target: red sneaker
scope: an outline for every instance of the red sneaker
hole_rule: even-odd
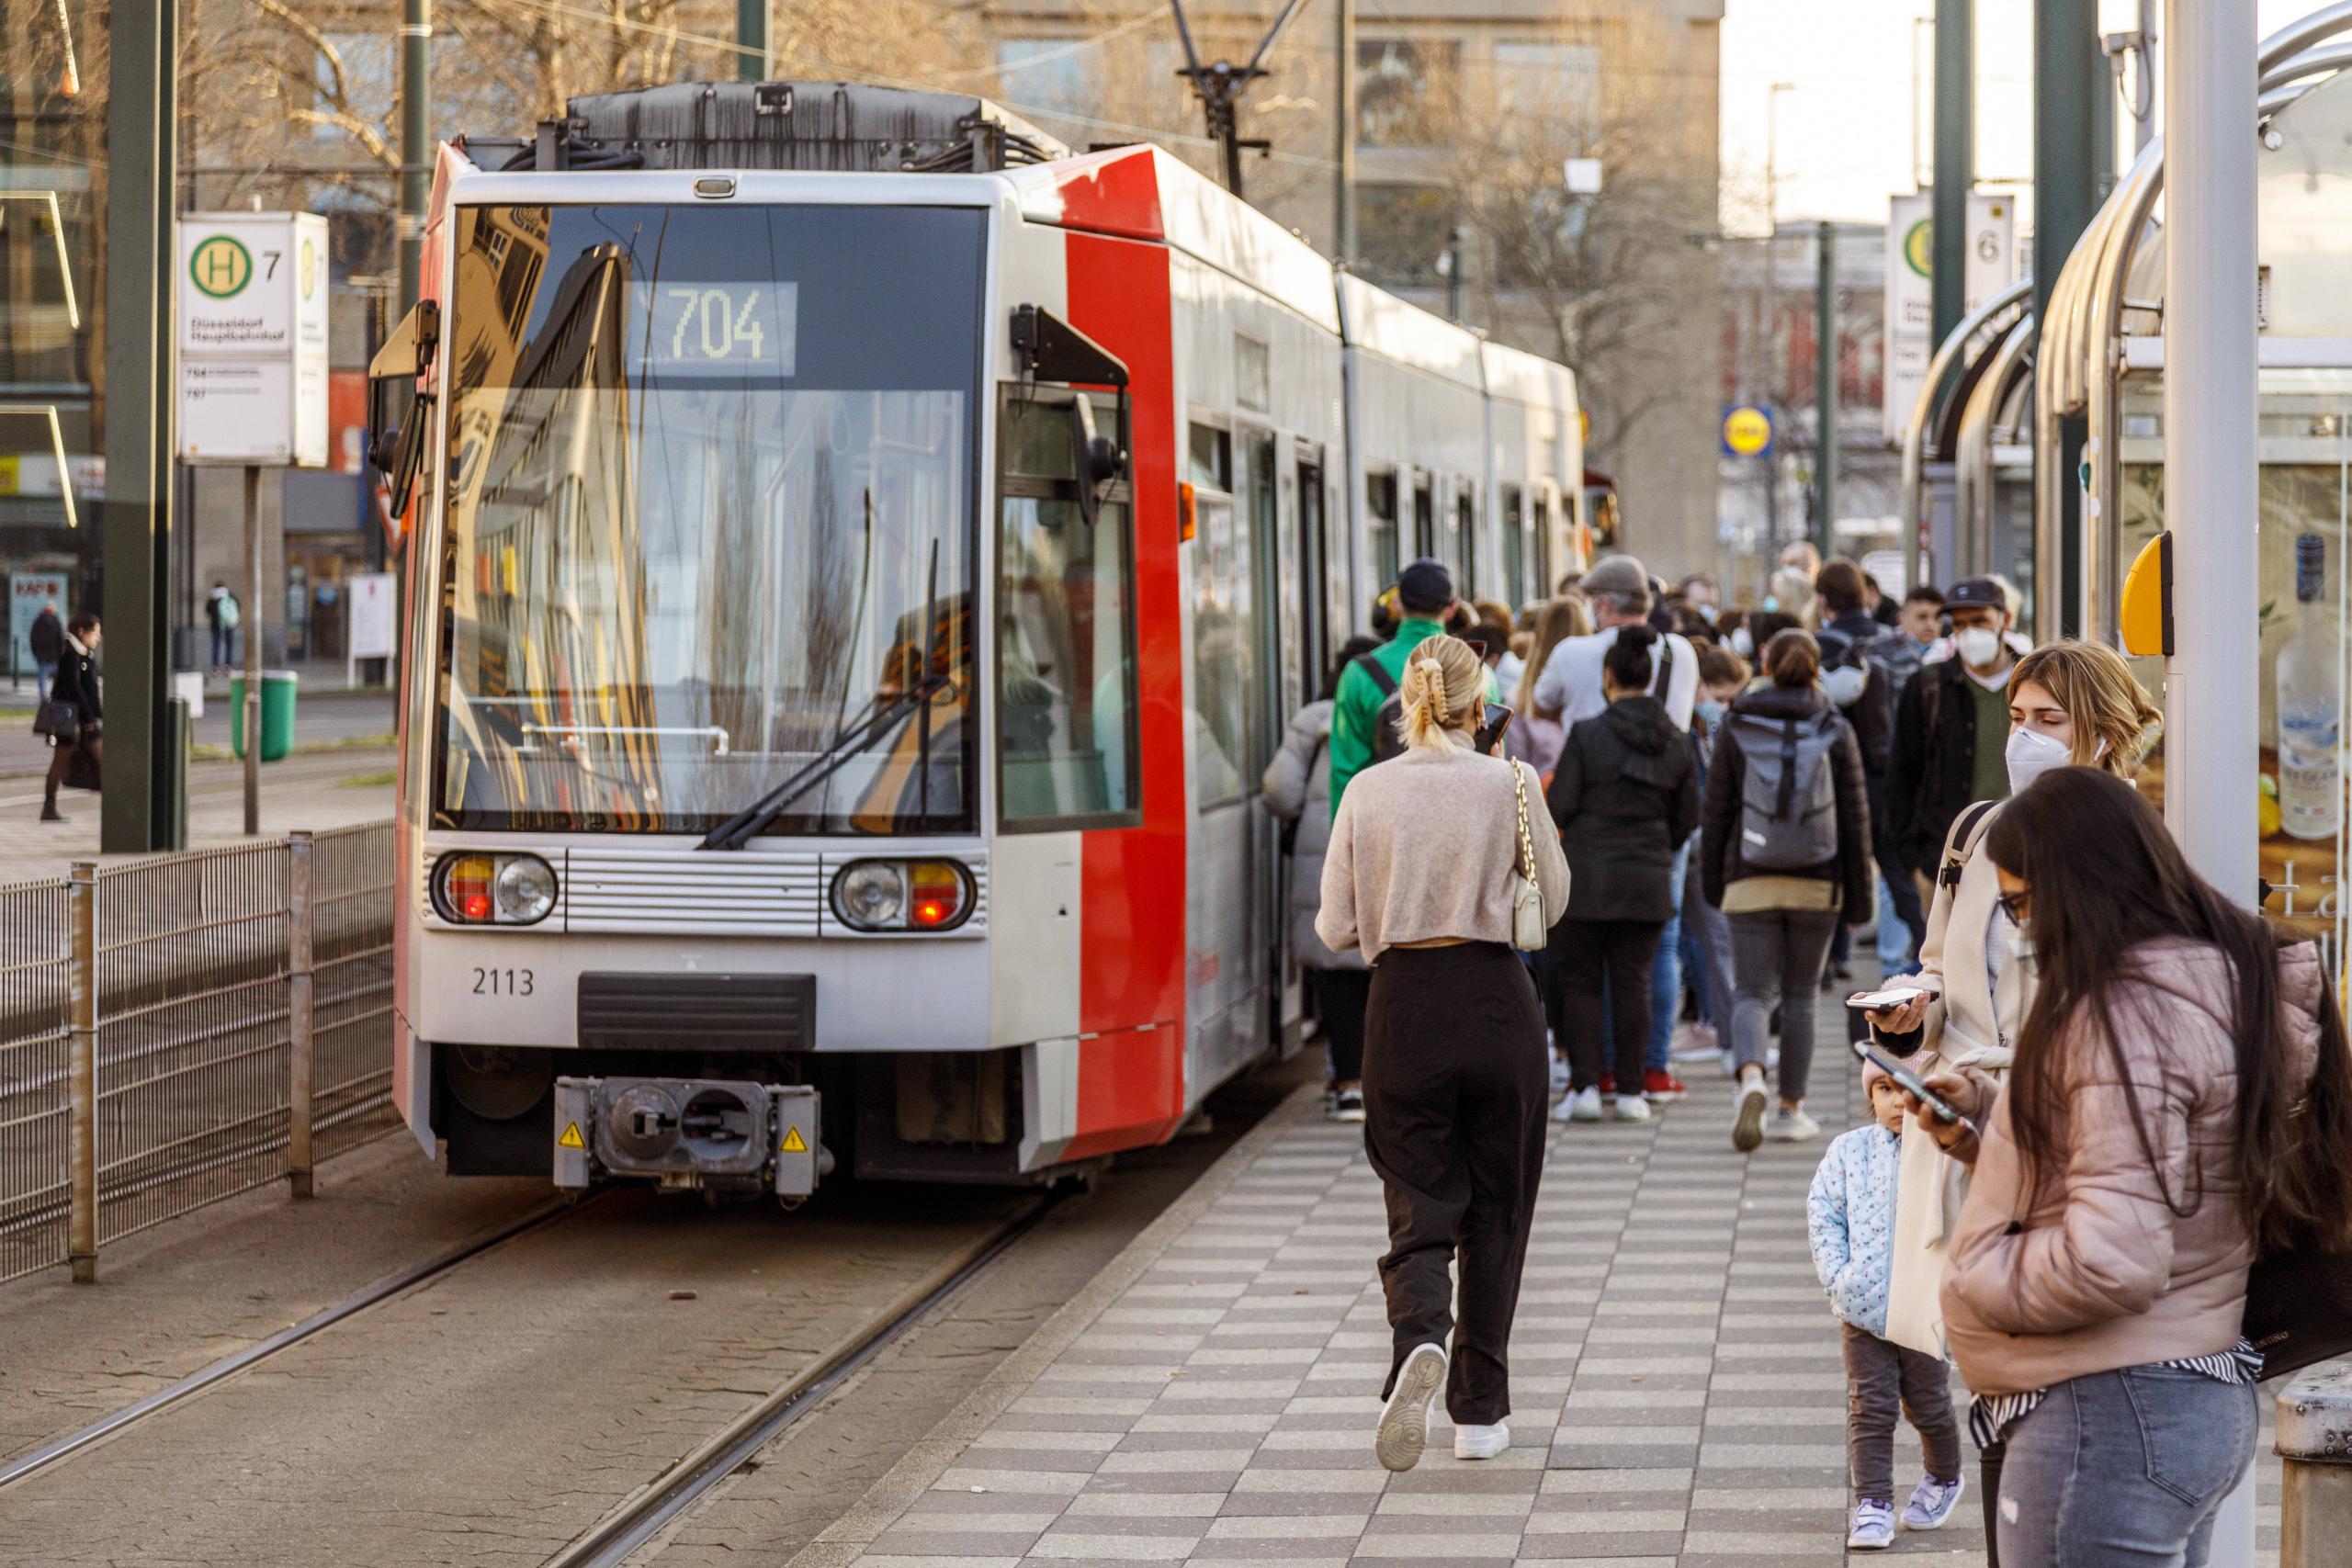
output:
[[[1645,1072],[1643,1097],[1652,1103],[1663,1104],[1680,1100],[1687,1094],[1687,1087],[1668,1071],[1653,1069]]]
[[[1598,1081],[1599,1091],[1604,1098],[1614,1098],[1616,1092],[1616,1080],[1612,1073],[1602,1073]]]

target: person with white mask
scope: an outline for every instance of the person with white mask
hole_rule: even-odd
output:
[[[1928,897],[1939,851],[1955,819],[1973,803],[2003,798],[2009,793],[2003,748],[2009,727],[2007,696],[2010,674],[2018,658],[2004,637],[2010,623],[2007,595],[1995,578],[1977,576],[1954,584],[1945,603],[1952,627],[1951,656],[1925,663],[1903,689],[1898,700],[1885,779],[1886,840],[1922,880],[1922,897]]]
[[[1996,868],[1979,846],[2004,804],[2046,773],[2069,764],[2094,765],[2129,779],[2162,718],[2120,654],[2102,645],[2068,639],[2046,644],[2014,661],[2006,685],[2007,737],[1998,752],[2007,795],[1963,809],[1949,829],[1936,865],[1919,972],[1892,984],[1918,990],[1909,1001],[1866,1014],[1879,1043],[1921,1076],[1966,1067],[2004,1080],[2034,990],[2030,953],[2020,952],[2018,927],[2003,906]],[[1968,1171],[1913,1124],[1902,1135],[1886,1339],[1939,1356],[1945,1351],[1939,1290]],[[1999,1494],[2000,1449],[1984,1450],[1987,1538],[1995,1536],[1990,1508]],[[1913,684],[1934,679],[1931,664]]]

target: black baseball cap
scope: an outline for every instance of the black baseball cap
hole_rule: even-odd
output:
[[[2007,613],[2009,606],[2007,592],[1997,581],[1990,577],[1972,577],[1956,581],[1946,595],[1945,605],[1946,610],[1965,607],[1987,607]]]
[[[1433,614],[1454,603],[1454,589],[1450,572],[1443,563],[1433,558],[1419,558],[1405,566],[1399,573],[1396,585],[1401,607],[1408,613]]]

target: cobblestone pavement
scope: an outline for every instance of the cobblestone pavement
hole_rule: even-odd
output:
[[[1692,1098],[1651,1124],[1555,1127],[1512,1346],[1513,1450],[1489,1462],[1455,1461],[1441,1409],[1420,1467],[1391,1477],[1373,1459],[1371,1439],[1389,1339],[1372,1263],[1385,1243],[1381,1197],[1356,1130],[1328,1123],[1305,1101],[1247,1162],[1024,1386],[962,1423],[969,1443],[882,1487],[794,1562],[800,1568],[1014,1568],[1028,1564],[1280,1562],[1299,1568],[1396,1562],[1639,1568],[1842,1562],[1845,1527],[1844,1383],[1837,1330],[1809,1264],[1803,1200],[1825,1144],[1770,1145],[1746,1158],[1729,1147],[1730,1091],[1713,1061],[1682,1066]],[[1811,1105],[1827,1135],[1860,1121],[1864,1100],[1827,1004]],[[1972,1452],[1970,1496],[1942,1532],[1902,1535],[1891,1555],[1971,1565],[1984,1562]],[[2275,1562],[2277,1461],[2264,1459],[2263,1561]],[[1896,1441],[1898,1495],[1920,1474],[1920,1450],[1906,1427]]]

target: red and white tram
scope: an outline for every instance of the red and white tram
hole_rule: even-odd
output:
[[[1171,1135],[1209,1089],[1296,1032],[1301,993],[1283,944],[1283,864],[1255,783],[1283,728],[1403,556],[1439,554],[1476,592],[1523,603],[1582,558],[1575,505],[1583,462],[1569,372],[1490,344],[1344,275],[1270,220],[1148,145],[1070,156],[985,102],[836,84],[662,87],[580,100],[534,141],[443,148],[426,236],[424,299],[377,361],[381,379],[417,378],[416,413],[383,446],[398,489],[413,473],[401,730],[396,1098],[413,1134],[458,1173],[545,1173],[568,1189],[612,1177],[796,1198],[835,1166],[879,1178],[1024,1181]]]

